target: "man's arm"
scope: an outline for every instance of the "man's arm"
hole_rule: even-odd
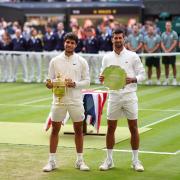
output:
[[[135,50],[131,45],[129,41],[127,44],[128,49],[131,51],[135,51]]]
[[[89,68],[87,63],[84,59],[83,63],[82,68],[81,80],[77,82],[75,82],[75,87],[79,88],[83,88],[89,86],[90,86],[90,81]]]
[[[170,48],[166,50],[169,52],[173,52],[172,51],[177,45],[177,40],[174,40]]]
[[[138,55],[136,53],[135,55],[134,68],[136,76],[136,81],[137,83],[142,81],[145,80],[146,76],[145,70],[141,61]]]
[[[48,77],[48,79],[46,81],[46,86],[48,89],[52,89],[53,88],[53,84],[52,81],[55,77],[55,75],[54,64],[52,60],[51,60],[49,64]]]
[[[144,43],[144,48],[145,52],[150,53],[150,49],[148,47],[146,43]]]
[[[160,50],[161,44],[161,38],[158,34],[156,37],[157,38],[156,41],[157,39],[156,44],[154,48],[152,48],[151,53],[153,53],[157,51],[159,48]]]
[[[127,46],[130,51],[134,51],[135,49],[132,47],[131,42],[131,36],[130,34],[127,38]]]
[[[157,43],[155,47],[150,50],[150,53],[152,53],[156,52],[156,49],[157,51],[160,47],[160,43]]]
[[[139,47],[135,48],[135,52],[138,52],[140,50],[141,51],[143,47],[143,42],[144,44],[143,40],[144,41],[143,37],[140,33],[138,36],[139,36],[138,46]]]
[[[101,85],[104,81],[104,76],[102,74],[104,70],[107,66],[106,63],[106,62],[105,58],[106,60],[105,56],[103,56],[101,70],[100,71],[99,80],[101,83]]]
[[[167,52],[172,52],[173,50],[174,49],[175,49],[178,43],[178,35],[174,30],[173,32],[173,43],[172,43],[170,48],[166,49],[169,51]]]
[[[161,42],[161,47],[164,52],[167,52],[167,50],[163,42]]]
[[[161,36],[161,49],[164,51],[162,52],[167,52],[167,50],[164,44],[164,32]]]
[[[135,52],[137,52],[137,51],[142,49],[143,46],[143,42],[140,42],[137,48],[134,49]]]

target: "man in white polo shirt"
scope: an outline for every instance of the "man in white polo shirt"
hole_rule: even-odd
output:
[[[127,50],[124,46],[124,32],[120,29],[115,29],[112,35],[113,51],[107,54],[103,57],[102,66],[102,71],[107,67],[111,65],[115,65],[119,66],[124,69],[127,75],[126,82],[126,86],[122,89],[114,91],[109,91],[108,105],[107,110],[107,119],[108,126],[106,138],[107,153],[107,157],[104,162],[99,166],[100,170],[107,170],[114,167],[113,159],[112,154],[113,156],[113,147],[115,143],[115,132],[117,125],[117,120],[123,116],[123,115],[127,118],[128,122],[129,129],[131,134],[132,160],[132,167],[137,171],[145,171],[141,163],[138,158],[139,141],[139,137],[137,121],[138,117],[138,101],[136,93],[137,87],[137,83],[145,79],[145,71],[140,59],[138,55],[134,52]],[[103,84],[104,79],[104,75],[100,75],[99,79]]]
[[[52,113],[52,130],[50,138],[50,151],[48,164],[43,168],[43,172],[50,172],[56,168],[56,156],[55,158],[59,138],[58,136],[61,126],[63,120],[65,119],[67,111],[68,111],[72,120],[75,134],[75,142],[77,154],[77,159],[75,165],[75,167],[83,171],[89,170],[89,167],[84,163],[83,156],[83,134],[82,130],[84,115],[83,99],[82,96],[81,89],[85,87],[90,85],[89,70],[88,64],[87,64],[86,60],[74,52],[78,41],[78,37],[72,33],[66,33],[64,40],[64,46],[65,50],[59,55],[53,58],[50,63],[49,70],[49,78],[46,82],[47,88],[52,89],[53,87],[52,81],[60,74],[63,81],[64,80],[69,79],[66,82],[67,92],[60,100],[62,104],[56,105],[58,98],[54,94],[53,99],[53,103],[51,111]]]

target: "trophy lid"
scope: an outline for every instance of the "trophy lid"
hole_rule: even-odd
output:
[[[53,78],[52,84],[53,82],[53,87],[64,86],[65,86],[65,82],[62,77],[60,73],[59,72],[57,76],[54,80]]]

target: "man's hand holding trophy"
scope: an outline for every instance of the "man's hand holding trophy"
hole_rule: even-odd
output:
[[[61,97],[64,97],[66,94],[67,96],[67,90],[68,92],[67,88],[75,88],[76,85],[75,82],[72,81],[72,79],[68,78],[63,79],[60,73],[58,73],[57,77],[51,81],[51,79],[47,79],[46,82],[46,86],[48,89],[52,89],[53,94],[58,98],[58,102],[55,102],[56,105],[64,104],[59,101],[63,98]]]
[[[66,77],[65,82],[66,87],[71,88],[75,88],[76,87],[76,83],[71,80],[73,79],[67,78]]]

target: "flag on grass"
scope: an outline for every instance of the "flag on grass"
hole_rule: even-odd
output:
[[[101,117],[104,105],[106,101],[107,97],[107,92],[105,91],[90,91],[85,90],[83,91],[82,91],[84,96],[83,98],[85,113],[85,120],[87,124],[91,124],[97,131],[98,134],[100,126],[101,121]],[[44,128],[46,132],[51,126],[51,112],[50,112],[46,120]],[[70,116],[69,117],[69,113],[67,113],[65,120],[64,118],[63,124],[65,124],[68,120]]]
[[[99,91],[94,91],[92,92],[86,92],[83,99],[84,102],[85,116],[86,123],[89,124],[93,125],[97,131],[98,134],[100,126],[101,121],[101,117],[104,105],[107,98],[107,92]]]

